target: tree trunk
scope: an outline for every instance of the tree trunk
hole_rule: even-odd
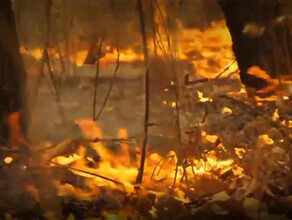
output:
[[[21,119],[23,125],[24,123],[24,104],[23,100],[24,96],[24,92],[25,72],[21,56],[19,52],[19,44],[17,36],[16,27],[12,7],[10,0],[1,0],[0,3],[0,136],[1,144],[6,143],[9,139],[9,128],[7,122],[7,116],[14,112],[20,112],[22,116]]]
[[[267,72],[272,78],[274,78],[280,75],[291,74],[291,64],[290,59],[292,50],[291,43],[291,35],[289,29],[288,17],[282,17],[283,19],[278,19],[282,16],[289,13],[289,9],[291,9],[289,1],[277,0],[265,0],[241,1],[217,0],[226,18],[226,22],[232,38],[233,44],[233,48],[239,67],[241,80],[245,85],[260,89],[266,86],[267,82],[260,78],[253,76],[248,73],[249,68],[256,65]]]

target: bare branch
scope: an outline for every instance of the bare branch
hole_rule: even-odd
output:
[[[53,164],[57,166],[62,168],[71,170],[84,173],[87,174],[97,177],[101,178],[102,179],[107,180],[114,183],[118,185],[124,185],[120,182],[107,177],[94,173],[87,171],[86,171],[79,169],[64,165],[59,164],[51,161],[48,161],[48,163]]]
[[[95,120],[96,110],[96,101],[97,91],[99,76],[99,67],[101,55],[101,50],[103,42],[103,41],[101,38],[98,50],[98,56],[96,62],[96,72],[94,84],[94,89],[93,106],[93,112],[92,119]]]
[[[120,58],[119,60],[120,56],[119,48],[117,48],[117,58],[116,65],[113,76],[110,83],[108,90],[102,105],[98,113],[95,118],[95,120],[99,120],[98,119],[102,113],[105,106],[107,102],[111,92],[116,76],[117,72],[119,68]]]

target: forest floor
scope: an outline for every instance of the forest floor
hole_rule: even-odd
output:
[[[291,117],[284,106],[289,106],[289,98],[266,101],[259,101],[249,98],[237,77],[223,78],[187,86],[183,85],[180,91],[180,117],[181,144],[179,148],[177,139],[175,101],[173,93],[175,88],[170,80],[160,81],[152,81],[151,120],[152,126],[149,133],[149,151],[147,155],[145,172],[143,184],[135,184],[140,155],[139,151],[143,133],[144,102],[143,69],[138,66],[133,70],[131,66],[124,65],[117,77],[107,105],[97,123],[90,121],[92,114],[94,68],[77,70],[89,73],[80,80],[63,85],[60,90],[61,102],[65,117],[65,125],[62,124],[54,94],[51,90],[50,81],[46,77],[41,85],[32,123],[30,136],[34,145],[45,147],[44,141],[51,143],[45,152],[30,149],[27,156],[16,157],[8,154],[14,161],[1,163],[1,188],[0,217],[4,219],[238,219],[291,219],[292,202],[291,167]],[[97,110],[100,106],[110,83],[113,66],[109,66],[106,72],[101,72],[97,94]],[[126,138],[117,142],[103,143],[99,140],[91,141],[98,133],[98,138]],[[127,130],[127,134],[120,135],[121,128]],[[132,74],[122,74],[129,70]],[[89,140],[93,143],[82,143]],[[179,159],[179,167],[175,167]]]

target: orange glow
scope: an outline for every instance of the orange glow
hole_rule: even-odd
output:
[[[20,120],[21,114],[18,112],[14,112],[7,116],[7,122],[9,127],[10,141],[10,142],[12,146],[23,145],[27,146],[27,142],[22,135],[22,134],[20,126]]]
[[[216,22],[212,22],[210,27],[203,31],[201,31],[198,29],[188,29],[181,27],[182,31],[178,35],[178,49],[179,57],[187,60],[192,62],[195,67],[196,73],[207,78],[212,78],[217,76],[219,72],[223,70],[234,58],[232,47],[232,42],[230,34],[224,20]],[[235,61],[230,67],[222,76],[226,76],[237,69],[237,64]]]
[[[13,158],[11,157],[6,157],[4,160],[4,161],[6,164],[10,164],[13,160]]]
[[[25,48],[22,45],[19,49],[20,53],[24,55],[32,56],[34,58],[38,60],[42,58],[42,55],[43,53],[41,48],[29,49],[29,50]]]
[[[177,45],[177,58],[188,62],[194,64],[195,73],[190,73],[208,78],[216,77],[234,58],[232,47],[232,41],[228,29],[224,20],[216,22],[212,22],[208,28],[201,32],[198,28],[190,29],[186,29],[180,23],[178,32],[176,33]],[[126,62],[143,61],[143,55],[142,51],[135,52],[133,48],[129,47],[130,48],[120,49],[120,62]],[[116,62],[117,56],[117,51],[112,47],[108,45],[103,45],[105,56],[101,58],[100,66],[101,66]],[[69,59],[73,64],[75,61],[77,66],[82,66],[87,56],[87,50],[81,49],[74,55],[70,55]],[[42,48],[36,48],[27,50],[23,47],[20,47],[20,52],[29,56],[31,56],[38,60],[40,60],[42,56]],[[160,43],[166,48],[168,47],[168,38],[164,32],[164,28],[160,25],[159,26]],[[237,69],[237,64],[235,61],[222,76],[222,77],[226,76]],[[154,47],[152,39],[148,39],[148,45],[150,53],[150,57],[154,55]],[[50,48],[49,52],[54,59],[58,59],[59,55],[54,48]],[[166,54],[159,49],[157,51],[157,55],[161,57],[169,56]],[[170,50],[166,50],[167,54]]]
[[[249,68],[248,71],[249,74],[256,76],[260,78],[266,79],[267,80],[271,79],[269,75],[263,70],[259,67],[257,66],[253,66]]]
[[[39,191],[36,186],[35,186],[31,184],[26,184],[25,187],[28,192],[30,192],[37,201],[40,201],[40,195]]]
[[[78,175],[86,177],[86,185],[90,190],[84,191],[80,189],[76,188],[69,184],[63,184],[58,181],[53,181],[59,190],[59,195],[73,195],[80,199],[91,199],[99,194],[101,186],[106,186],[115,189],[124,189],[128,194],[135,192],[135,181],[138,170],[140,158],[140,154],[136,150],[125,143],[121,143],[116,153],[109,150],[103,142],[91,143],[94,150],[101,156],[101,160],[95,168],[88,167],[84,158],[86,158],[86,152],[84,147],[80,147],[76,153],[69,157],[59,156],[53,159],[53,161],[64,165],[68,165],[74,168],[104,176],[122,183],[122,186],[101,178],[77,171],[71,171]],[[175,152],[170,151],[166,157],[163,157],[157,153],[148,153],[145,166],[142,188],[155,194],[158,196],[166,194],[171,186],[175,177],[175,169],[177,160]],[[193,159],[193,167],[190,166],[185,169],[188,176],[194,178],[194,174],[199,176],[202,175],[213,175],[211,170],[223,170],[233,166],[233,160],[218,160],[215,152],[211,151],[207,156],[207,160],[199,159]],[[102,130],[95,121],[89,120],[79,120],[78,123],[82,131],[85,138],[103,138]],[[184,200],[184,193],[180,188],[176,188],[174,193],[179,200]],[[118,132],[118,138],[128,138],[128,133],[126,129],[121,128]],[[179,165],[179,171],[177,175],[177,179],[183,178],[183,168]],[[208,134],[205,138],[213,142],[217,136]],[[131,158],[131,155],[135,155],[136,159]],[[178,183],[183,187],[185,183]]]

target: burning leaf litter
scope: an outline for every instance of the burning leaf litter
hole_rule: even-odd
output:
[[[181,107],[182,129],[185,133],[182,137],[182,151],[169,151],[165,156],[151,149],[147,153],[142,184],[135,184],[141,155],[139,146],[131,142],[127,129],[120,128],[116,138],[105,138],[101,127],[98,122],[86,119],[76,121],[84,137],[77,140],[67,139],[57,145],[47,144],[36,147],[28,145],[21,135],[19,125],[19,112],[8,116],[11,132],[11,144],[20,148],[7,150],[7,155],[0,164],[8,169],[16,169],[21,164],[20,182],[25,183],[23,188],[27,193],[21,201],[30,207],[25,210],[17,210],[9,204],[0,210],[7,212],[0,217],[8,220],[25,216],[29,218],[64,219],[197,219],[203,216],[207,218],[254,219],[260,216],[266,218],[274,216],[285,219],[292,217],[290,212],[291,208],[291,138],[292,122],[288,113],[291,93],[287,88],[275,91],[284,93],[281,100],[276,96],[249,98],[246,93],[247,89],[238,86],[238,77],[229,75],[238,70],[231,47],[232,42],[224,21],[214,22],[204,32],[197,29],[183,29],[178,35],[178,53],[180,58],[186,60],[194,66],[194,73],[187,74],[205,79],[192,87],[183,87],[181,103],[170,100],[160,100],[164,106],[174,110]],[[121,50],[120,62],[142,61],[142,55],[130,48]],[[268,79],[273,88],[280,88],[280,84],[256,65],[249,69],[250,74]],[[101,60],[102,65],[115,62],[117,54],[106,44],[106,54]],[[42,213],[40,205],[51,198],[58,206],[59,211],[49,211]],[[251,35],[260,35],[265,30],[253,24],[248,24],[243,31]],[[21,46],[20,52],[38,59],[42,58],[42,50],[38,48],[28,51]],[[78,66],[82,65],[87,55],[86,51],[77,51],[76,62]],[[50,47],[53,60],[59,58],[56,52]],[[109,142],[116,142],[117,147],[112,151],[109,146]],[[180,84],[171,80],[167,83],[172,87]],[[161,45],[167,45],[167,40],[162,36]],[[24,151],[22,147],[30,148],[25,152],[29,159],[22,155]],[[171,87],[162,89],[167,93],[171,93]],[[43,180],[36,179],[37,173]],[[9,193],[3,194],[9,198]]]

